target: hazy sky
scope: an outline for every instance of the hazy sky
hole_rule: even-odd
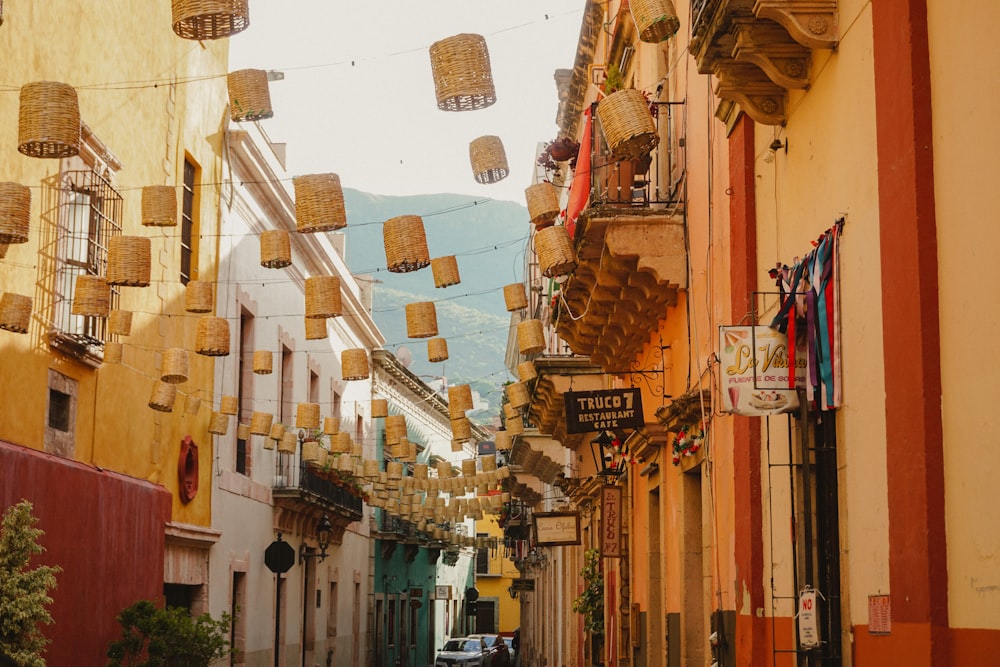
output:
[[[555,139],[558,102],[553,71],[573,66],[585,0],[428,0],[340,1],[322,0],[253,0],[250,5],[250,28],[230,39],[232,69],[254,68],[283,71],[286,78],[269,86],[275,117],[260,122],[273,141],[287,143],[287,166],[292,175],[328,172],[339,173],[343,186],[383,195],[458,193],[524,203],[524,189],[532,183],[533,161],[537,142]],[[433,42],[460,33],[478,33],[486,38],[498,102],[485,110],[446,113],[437,109],[428,48]],[[468,154],[469,142],[482,135],[498,135],[503,142],[511,174],[497,184],[480,185],[473,177]]]

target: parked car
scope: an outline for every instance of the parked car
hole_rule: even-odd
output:
[[[489,649],[491,658],[489,663],[489,667],[511,667],[512,663],[511,655],[507,646],[502,637],[496,634],[471,634],[469,638],[481,638]]]
[[[471,637],[450,638],[438,653],[435,662],[435,667],[450,667],[454,666],[469,667],[492,667],[492,656],[486,642],[480,637]]]

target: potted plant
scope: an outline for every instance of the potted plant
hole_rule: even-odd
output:
[[[551,172],[558,174],[560,167],[559,163],[564,162],[568,162],[570,169],[575,169],[580,145],[578,142],[568,137],[560,137],[553,141],[546,143],[536,162],[540,166]]]

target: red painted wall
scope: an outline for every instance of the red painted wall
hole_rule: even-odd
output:
[[[121,633],[115,617],[123,608],[140,599],[162,600],[164,560],[164,527],[170,516],[171,495],[163,487],[33,450],[0,442],[0,506],[3,510],[25,498],[33,503],[38,527],[45,532],[40,541],[46,550],[37,562],[62,567],[50,609],[55,622],[44,630],[52,641],[44,657],[51,666],[100,666],[106,664],[107,645]]]

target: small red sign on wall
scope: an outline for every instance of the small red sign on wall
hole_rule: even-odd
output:
[[[891,608],[889,595],[870,595],[868,598],[868,612],[869,620],[868,624],[869,634],[876,635],[887,635],[891,633]]]
[[[617,486],[604,486],[602,489],[601,504],[601,557],[621,557],[622,509],[622,488]]]

